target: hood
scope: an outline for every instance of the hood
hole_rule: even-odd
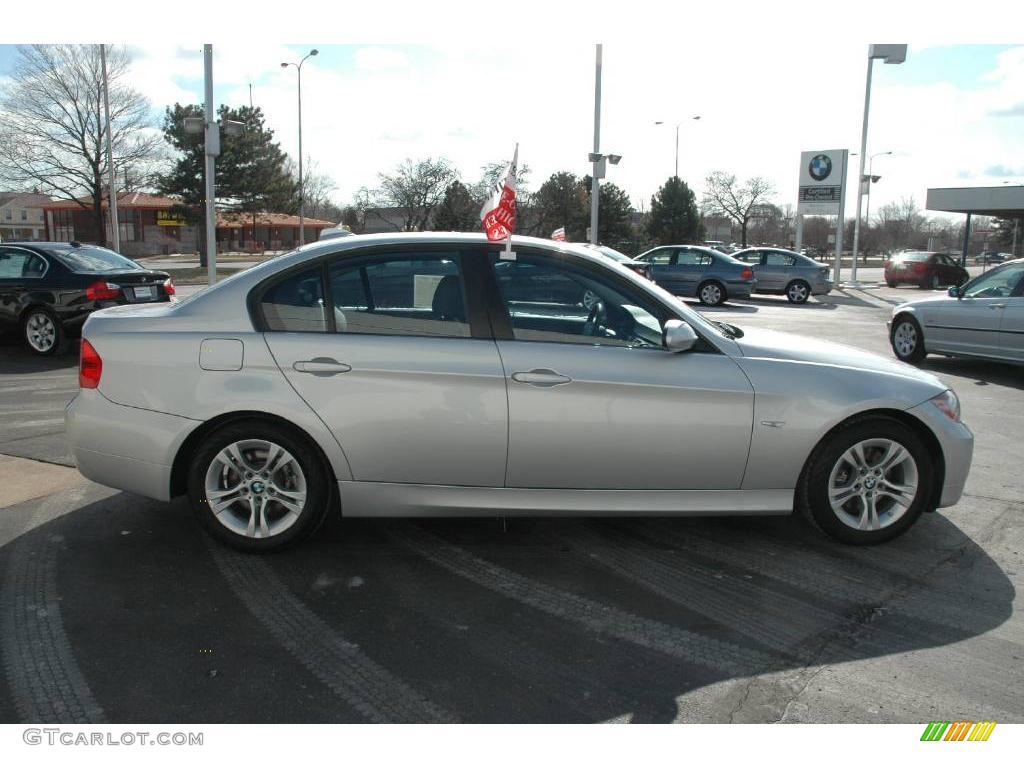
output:
[[[854,347],[804,336],[756,328],[750,329],[744,328],[744,336],[735,341],[745,357],[752,357],[796,361],[894,375],[933,385],[941,392],[948,388],[935,376],[898,360],[885,357]]]
[[[903,310],[910,309],[929,309],[949,304],[950,302],[955,303],[960,299],[948,295],[948,293],[944,293],[931,295],[924,298],[918,299],[901,304],[893,308],[893,315]]]

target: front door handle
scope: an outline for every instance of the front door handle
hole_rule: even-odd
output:
[[[514,381],[540,387],[552,387],[571,382],[571,378],[556,372],[549,369],[535,369],[528,372],[514,372],[511,377]]]
[[[351,371],[351,366],[347,364],[339,362],[333,359],[321,357],[303,361],[298,361],[293,364],[294,370],[304,373],[309,373],[320,376],[330,376]]]

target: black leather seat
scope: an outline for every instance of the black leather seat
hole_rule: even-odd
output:
[[[432,312],[435,319],[462,322],[466,322],[466,313],[459,276],[449,275],[443,277],[436,287],[432,301]]]

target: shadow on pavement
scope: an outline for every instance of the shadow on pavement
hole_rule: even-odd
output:
[[[65,350],[58,354],[50,355],[40,355],[32,352],[22,343],[17,339],[5,338],[0,340],[0,374],[31,374],[47,372],[78,366],[78,339],[70,339]]]
[[[980,386],[994,384],[1024,390],[1024,367],[1007,363],[993,362],[966,358],[932,356],[926,358],[918,367],[936,373],[975,379],[974,384]]]
[[[677,697],[718,681],[943,646],[983,635],[1010,618],[1015,593],[1006,575],[988,555],[942,515],[926,515],[906,537],[876,548],[848,548],[822,539],[789,519],[550,519],[410,521],[332,519],[307,543],[276,556],[243,556],[209,542],[182,500],[163,505],[120,492],[40,526],[0,548],[0,649],[7,674],[0,686],[0,720],[143,722],[339,722],[388,721],[555,722],[598,721],[627,715],[635,722],[669,722],[677,716]],[[1019,694],[983,679],[987,700],[1013,708]]]

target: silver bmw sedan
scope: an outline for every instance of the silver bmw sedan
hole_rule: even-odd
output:
[[[906,531],[922,513],[957,503],[969,471],[973,442],[954,393],[933,376],[897,361],[814,339],[711,322],[641,276],[582,247],[517,236],[510,254],[477,234],[358,235],[316,243],[244,271],[176,304],[117,307],[93,313],[83,328],[79,393],[67,408],[67,432],[81,472],[97,482],[164,501],[185,493],[204,528],[227,545],[255,553],[283,548],[313,532],[332,509],[349,516],[705,515],[800,514],[834,538],[856,545],[883,542]]]

